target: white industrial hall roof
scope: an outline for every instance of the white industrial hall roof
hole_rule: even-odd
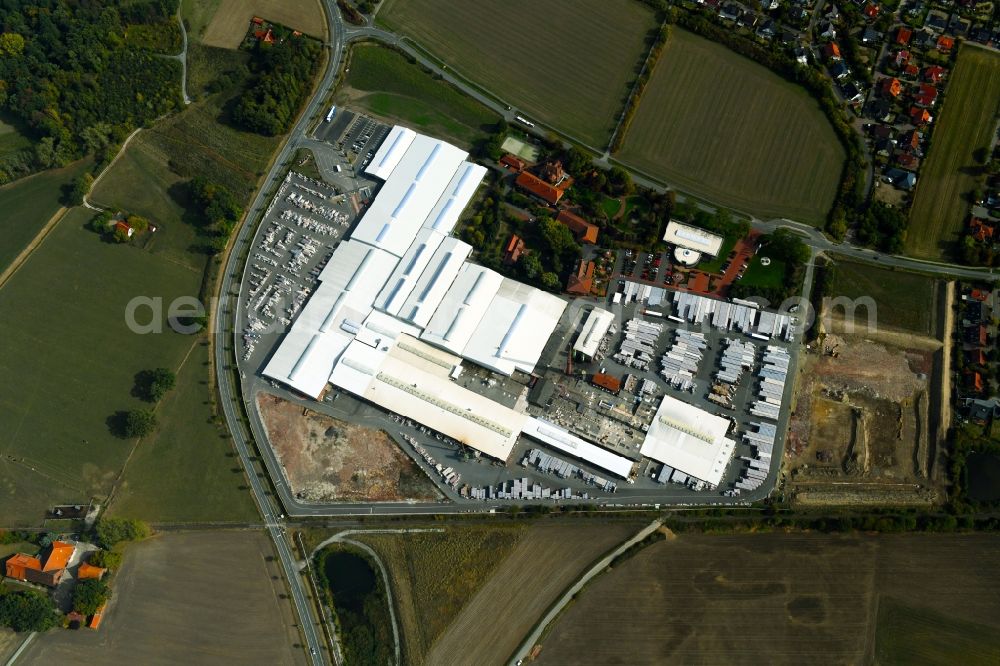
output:
[[[614,315],[609,311],[599,308],[594,308],[590,312],[574,345],[573,350],[590,358],[594,357],[603,338],[608,332],[614,320]]]
[[[640,450],[641,454],[715,486],[719,485],[734,451],[735,441],[726,437],[731,421],[666,395],[662,401],[653,419]]]
[[[558,297],[510,279],[504,278],[496,295],[473,333],[462,354],[467,359],[502,374],[511,375],[515,369],[528,373],[532,372],[567,303]]]
[[[421,228],[465,162],[466,152],[443,141],[417,134],[394,167],[352,234],[353,239],[362,241],[401,257],[411,245],[417,232]],[[383,171],[372,171],[369,164],[369,174],[378,175]],[[372,164],[379,155],[375,154]]]
[[[523,433],[552,447],[614,474],[625,479],[629,478],[634,465],[633,461],[580,438],[560,427],[542,419],[531,417],[525,421]]]
[[[461,355],[493,300],[504,279],[499,273],[475,264],[466,263],[450,287],[422,334],[421,339]]]
[[[719,235],[707,231],[703,229],[671,220],[666,228],[663,240],[670,244],[689,249],[715,257],[719,252],[724,239]]]

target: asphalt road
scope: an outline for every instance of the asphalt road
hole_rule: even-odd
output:
[[[345,40],[345,34],[339,10],[333,0],[325,0],[330,40],[327,66],[317,90],[273,162],[271,169],[247,212],[246,223],[239,230],[224,270],[215,319],[215,364],[222,407],[256,501],[261,510],[268,531],[275,544],[296,610],[312,664],[325,664],[323,643],[318,633],[297,562],[285,537],[280,506],[274,505],[262,480],[255,474],[249,437],[238,412],[238,403],[241,399],[239,387],[233,385],[232,375],[227,369],[235,360],[237,326],[235,320],[239,282],[234,282],[234,276],[243,275],[242,254],[251,239],[257,226],[250,221],[256,221],[266,207],[271,186],[278,179],[318,111],[340,68]]]

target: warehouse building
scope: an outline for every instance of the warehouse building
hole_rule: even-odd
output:
[[[732,457],[735,447],[735,441],[726,437],[731,421],[665,395],[650,425],[640,451],[642,455],[662,463],[689,477],[700,480],[712,486],[719,486]]]
[[[722,236],[709,232],[701,228],[681,223],[672,219],[667,226],[663,239],[667,243],[682,248],[713,257],[717,256],[724,240]]]
[[[609,311],[599,308],[594,308],[590,312],[578,337],[573,347],[573,352],[579,357],[587,361],[593,360],[597,353],[601,342],[610,330],[615,316]]]

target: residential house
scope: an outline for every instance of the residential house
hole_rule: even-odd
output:
[[[890,168],[885,171],[884,177],[887,181],[895,186],[908,191],[913,189],[916,184],[916,176],[914,173],[897,168]]]
[[[571,230],[574,234],[578,242],[589,244],[596,244],[598,237],[598,227],[579,216],[567,210],[561,210],[557,215],[556,220]]]
[[[569,294],[581,296],[589,296],[593,287],[593,277],[595,269],[595,265],[593,261],[586,261],[581,259],[578,266],[577,271],[569,276],[566,290]]]
[[[914,171],[919,170],[919,158],[912,153],[908,152],[901,152],[896,155],[896,161],[899,166]]]
[[[511,265],[516,264],[523,252],[525,247],[525,243],[523,239],[516,234],[512,234],[505,248],[503,263],[506,265]]]
[[[78,580],[95,579],[100,580],[105,574],[107,570],[104,568],[93,565],[86,562],[84,562],[79,565],[76,576]]]
[[[912,29],[902,26],[897,29],[895,40],[896,44],[904,46],[909,45],[912,37]]]
[[[828,61],[839,61],[842,59],[841,52],[837,43],[833,42],[829,42],[823,46],[822,51],[824,58]]]
[[[54,587],[61,581],[67,566],[75,551],[75,545],[60,541],[54,541],[48,548],[44,558],[34,557],[21,553],[16,554],[6,561],[6,576],[18,580]]]
[[[974,239],[980,242],[993,241],[995,230],[993,225],[988,224],[978,217],[971,217],[969,224],[969,229]]]
[[[931,122],[932,118],[928,109],[915,106],[910,108],[910,117],[912,124],[919,127]]]
[[[947,28],[947,15],[939,11],[930,11],[925,20],[925,27],[930,30],[938,34],[942,33]]]
[[[940,83],[947,72],[947,71],[944,67],[937,65],[932,65],[925,68],[923,72],[923,77],[929,82],[936,85]]]
[[[553,205],[557,204],[562,197],[563,191],[549,183],[526,171],[522,171],[518,176],[515,182],[518,187],[548,204]]]
[[[942,36],[937,39],[936,46],[937,50],[943,53],[947,54],[951,52],[954,47],[955,42],[954,38],[947,36]]]
[[[861,41],[862,44],[868,46],[872,46],[881,40],[881,35],[877,31],[870,27],[868,27],[862,32]]]
[[[831,64],[828,69],[831,76],[836,79],[839,80],[843,79],[849,75],[850,71],[846,64],[840,60]]]
[[[934,104],[937,98],[938,90],[932,85],[924,83],[920,85],[917,92],[914,96],[915,103],[921,106],[928,107]]]
[[[984,424],[988,421],[1000,418],[1000,398],[996,397],[986,399],[965,399],[965,405],[969,419],[980,424]]]
[[[902,91],[902,85],[898,78],[892,77],[888,77],[880,80],[879,85],[879,91],[883,97],[890,97],[894,98],[899,96]]]
[[[513,171],[520,172],[524,170],[527,164],[520,158],[511,154],[506,154],[500,159],[499,163],[503,166]]]
[[[912,63],[907,64],[903,70],[903,74],[904,76],[912,79],[917,77],[919,73],[919,68],[916,64]]]
[[[119,220],[114,224],[114,228],[115,232],[123,232],[129,239],[134,235],[134,230],[128,223],[123,220]]]
[[[903,49],[898,51],[893,55],[892,60],[896,68],[903,68],[910,62],[911,56],[910,51]]]
[[[837,35],[835,26],[830,21],[825,21],[820,23],[818,28],[820,37],[826,39],[836,39]]]
[[[772,39],[776,33],[776,23],[771,19],[765,19],[758,27],[756,32],[757,36],[763,39]]]
[[[878,17],[879,11],[879,5],[872,3],[868,3],[864,8],[863,13],[866,18],[870,20],[873,20]]]
[[[736,4],[728,3],[723,5],[719,11],[719,15],[723,20],[736,21],[742,13],[739,7]]]
[[[793,54],[796,60],[800,65],[804,66],[808,66],[808,51],[800,45],[793,48]]]

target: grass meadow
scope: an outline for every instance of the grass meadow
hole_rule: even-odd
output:
[[[804,91],[748,59],[714,43],[674,26],[669,40],[653,72],[618,157],[623,164],[645,172],[697,197],[762,217],[785,217],[821,227],[836,191],[846,153],[814,99]]]
[[[960,239],[971,201],[969,194],[976,188],[978,168],[974,155],[979,149],[991,147],[1000,97],[1000,56],[995,51],[968,44],[962,46],[946,90],[946,97],[934,130],[929,154],[921,169],[910,217],[904,248],[907,254],[928,259],[939,259],[953,253]]]
[[[499,119],[495,113],[446,83],[436,79],[417,65],[410,62],[397,51],[374,44],[358,44],[351,49],[350,70],[335,97],[337,103],[360,107],[390,122],[398,122],[430,134],[450,139],[468,148],[485,135]]]
[[[834,279],[828,295],[832,297],[846,296],[851,299],[872,298],[876,304],[878,325],[904,330],[923,335],[932,335],[936,311],[936,281],[925,276],[899,271],[894,271],[869,265],[839,260],[834,265]],[[868,315],[864,310],[860,310],[861,316]]]
[[[46,171],[16,181],[0,188],[0,230],[0,273],[4,270],[29,244],[61,206],[62,189],[91,166],[91,160],[82,160],[64,168]]]
[[[530,0],[484,0],[471,3],[463,0],[385,0],[376,21],[407,37],[467,79],[531,117],[599,149],[607,145],[647,50],[646,37],[658,26],[652,11],[641,3],[628,0],[549,0],[542,8]]]

